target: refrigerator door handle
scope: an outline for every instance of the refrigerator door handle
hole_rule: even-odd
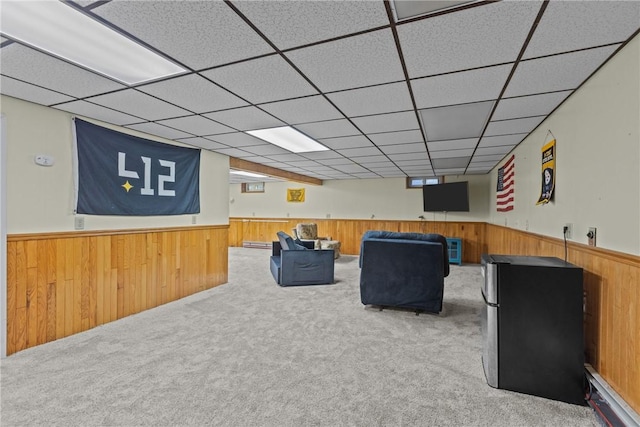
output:
[[[485,304],[491,307],[499,307],[500,305],[496,303],[492,303],[488,302],[486,297],[483,291],[481,293]]]

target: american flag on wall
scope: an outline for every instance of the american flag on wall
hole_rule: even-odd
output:
[[[497,212],[506,212],[514,209],[515,170],[515,155],[512,155],[502,167],[498,170],[497,193]]]

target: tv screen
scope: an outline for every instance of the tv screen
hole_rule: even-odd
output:
[[[425,212],[469,212],[468,185],[468,181],[463,182],[456,182],[423,186],[423,203]]]

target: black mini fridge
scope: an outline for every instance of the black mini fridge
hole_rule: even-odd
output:
[[[553,257],[543,257],[492,255],[483,254],[481,264],[483,277],[482,294],[485,302],[482,317],[483,352],[482,361],[487,383],[492,387],[524,393],[575,404],[585,404],[584,393],[583,284],[583,272],[581,268]]]

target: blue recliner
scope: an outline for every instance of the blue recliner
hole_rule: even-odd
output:
[[[317,285],[334,283],[334,249],[313,250],[313,242],[294,241],[290,236],[283,232],[278,232],[278,241],[273,241],[272,252],[270,259],[270,270],[277,284],[281,286]]]
[[[442,310],[444,279],[449,273],[449,265],[446,246],[446,240],[443,236],[435,234],[405,233],[378,231],[369,231],[363,236],[361,244],[360,263],[361,268],[360,283],[361,302],[366,305],[399,307],[419,311],[438,313]]]

